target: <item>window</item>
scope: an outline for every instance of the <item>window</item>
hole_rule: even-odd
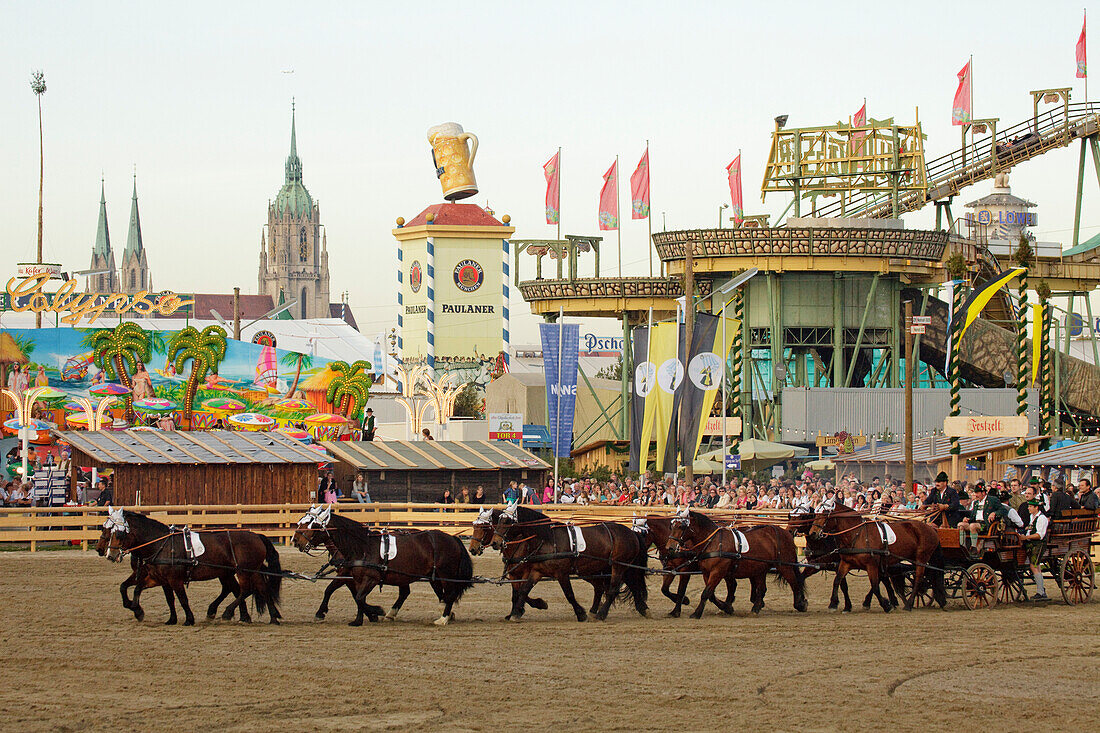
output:
[[[130,288],[133,289],[136,287],[136,270],[130,270]]]
[[[141,285],[142,289],[146,289],[146,276],[147,274],[145,270],[141,270]]]
[[[105,281],[103,275],[98,275],[98,286],[97,290],[102,293],[105,289]]]
[[[303,287],[301,291],[301,295],[299,303],[300,307],[301,318],[305,319],[308,317],[307,312],[307,293],[306,288]]]
[[[299,256],[301,262],[307,262],[308,258],[308,252],[309,248],[306,228],[302,227],[300,230],[299,243]]]

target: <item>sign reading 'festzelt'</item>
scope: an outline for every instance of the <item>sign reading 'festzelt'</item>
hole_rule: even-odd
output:
[[[944,434],[949,437],[1026,437],[1030,431],[1027,415],[1019,416],[949,416],[944,419]]]

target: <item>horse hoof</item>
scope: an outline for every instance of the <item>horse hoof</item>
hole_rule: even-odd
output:
[[[280,621],[276,618],[272,618],[268,621],[270,625],[280,625]]]
[[[186,619],[184,623],[182,624],[185,626],[193,626],[195,625],[195,621],[192,617],[192,619]]]
[[[507,616],[506,620],[513,623],[518,623],[522,620],[520,616]]]
[[[384,617],[386,621],[387,620],[392,621],[396,619],[398,612],[394,609],[391,608],[389,611],[387,611]]]
[[[324,615],[320,614],[316,614],[314,618],[315,621],[319,622],[324,621],[325,617]]]
[[[870,610],[871,606],[871,604],[870,603],[866,603],[862,605],[862,606],[864,610]]]
[[[143,621],[145,615],[142,610],[138,609],[138,610],[134,611],[134,616],[137,621]]]
[[[542,610],[548,610],[548,605],[546,601],[542,599],[528,599],[528,605],[535,609]]]
[[[348,623],[349,626],[355,627],[362,626],[363,622],[361,619],[357,619]]]
[[[441,617],[433,621],[433,624],[437,626],[444,626],[448,624],[451,620],[451,616],[441,616]]]
[[[166,621],[164,625],[176,625],[177,623],[177,619],[173,618],[171,618]]]
[[[851,608],[846,608],[842,610],[843,611],[841,612],[846,614],[851,613]]]
[[[209,620],[215,620],[217,614],[215,613],[208,613],[206,617]]]
[[[252,620],[251,617],[243,617],[240,619],[240,623],[251,624]]]
[[[678,618],[681,616],[681,612],[678,610],[673,610],[668,613],[668,617]]]
[[[222,619],[228,621],[233,619],[234,612],[231,610],[226,610],[222,615]]]
[[[694,613],[690,615],[692,619],[698,620],[702,618],[702,614],[696,614]]]

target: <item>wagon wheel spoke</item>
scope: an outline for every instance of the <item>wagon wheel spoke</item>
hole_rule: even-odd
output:
[[[1075,550],[1064,557],[1058,575],[1063,598],[1067,604],[1074,605],[1086,602],[1091,599],[1095,583],[1094,567],[1091,557],[1083,550]]]
[[[984,563],[975,563],[966,570],[963,591],[963,599],[969,609],[988,608],[995,606],[998,601],[999,589],[999,584],[996,573],[990,566]]]

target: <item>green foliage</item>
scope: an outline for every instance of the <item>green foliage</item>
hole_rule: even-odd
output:
[[[950,255],[945,262],[945,268],[949,276],[954,280],[963,279],[968,271],[967,264],[962,254],[957,252]]]
[[[483,409],[484,405],[484,401],[477,386],[472,382],[465,385],[457,395],[454,404],[452,413],[454,417],[464,417],[478,419],[482,418],[484,415]]]
[[[149,339],[146,333],[136,323],[124,322],[112,329],[102,329],[95,332],[92,337],[93,364],[105,371],[107,377],[129,386],[130,382],[129,374],[137,369],[138,362],[147,363],[151,357]]]
[[[615,362],[597,371],[595,375],[598,378],[607,379],[617,381],[621,381],[622,377],[623,362],[621,354]]]
[[[330,363],[328,367],[337,373],[329,384],[325,399],[346,417],[356,418],[369,400],[373,377],[368,370],[372,367],[368,361],[358,360],[350,364],[340,361]]]
[[[199,382],[224,359],[227,345],[227,333],[222,327],[212,325],[204,328],[201,332],[193,326],[189,326],[175,333],[170,340],[167,351],[167,359],[173,362],[174,368],[178,374],[182,374],[188,361],[192,362],[183,399],[183,408],[188,420],[193,409],[193,403]]]
[[[1037,285],[1036,290],[1039,300],[1044,302],[1050,298],[1052,291],[1048,283],[1044,280]]]
[[[1013,252],[1012,259],[1018,267],[1030,267],[1034,261],[1034,252],[1027,234],[1021,233],[1017,247]]]

